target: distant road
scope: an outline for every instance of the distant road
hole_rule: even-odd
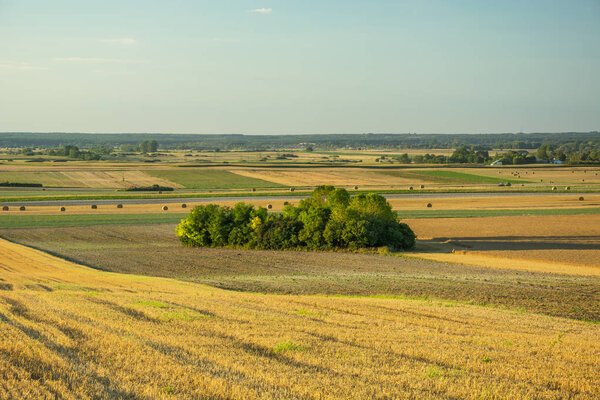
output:
[[[113,199],[71,200],[43,200],[16,202],[0,202],[0,206],[6,205],[13,206],[19,205],[40,206],[87,205],[95,204],[100,205],[133,204],[160,204],[183,203],[204,203],[227,202],[238,202],[240,201],[251,202],[263,200],[280,201],[300,200],[308,196],[272,196],[228,197],[194,198],[165,198],[161,199],[151,198]],[[544,193],[426,193],[404,194],[381,194],[388,199],[410,199],[421,198],[425,199],[448,198],[468,198],[491,197],[511,197],[534,196],[565,196],[588,195],[596,193],[583,193],[571,192],[549,193]]]

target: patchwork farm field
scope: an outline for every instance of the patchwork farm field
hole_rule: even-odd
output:
[[[391,298],[335,297],[257,294],[227,291],[195,283],[162,278],[117,274],[90,269],[10,242],[0,241],[0,264],[2,271],[0,298],[0,392],[3,398],[37,398],[61,396],[67,398],[111,398],[164,397],[232,399],[244,398],[321,399],[389,397],[422,398],[597,398],[600,394],[596,371],[600,354],[600,332],[596,325],[570,319],[448,302]]]
[[[599,398],[597,375],[600,354],[600,194],[576,192],[578,188],[594,188],[578,181],[584,170],[551,177],[552,171],[489,169],[256,168],[252,167],[210,168],[142,167],[134,165],[112,171],[89,169],[94,177],[85,188],[96,193],[137,179],[179,188],[173,196],[220,190],[231,192],[256,187],[256,194],[302,186],[311,187],[321,183],[363,187],[388,188],[422,185],[443,190],[460,186],[486,191],[500,182],[535,188],[543,172],[562,184],[560,194],[495,196],[425,194],[391,197],[387,200],[418,235],[416,251],[395,254],[383,249],[359,253],[279,251],[182,247],[174,233],[176,224],[196,205],[216,202],[210,198],[138,200],[134,203],[99,202],[93,210],[90,204],[6,202],[8,210],[0,211],[0,398],[108,398],[314,399],[365,398],[464,399]],[[280,212],[286,203],[298,204],[291,192],[288,197],[243,197],[248,202]],[[82,178],[64,170],[62,186]],[[219,204],[232,206],[236,201],[220,198]]]
[[[146,172],[155,177],[175,182],[182,187],[190,189],[236,189],[241,188],[245,189],[256,188],[269,188],[282,187],[278,184],[267,180],[249,177],[225,170],[200,168],[180,168],[176,169],[171,169],[151,170]]]

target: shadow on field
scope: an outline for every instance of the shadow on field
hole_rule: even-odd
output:
[[[452,249],[464,249],[497,251],[508,250],[579,250],[600,250],[600,236],[507,236],[473,237],[433,238],[418,241],[418,249],[425,252],[440,253],[447,253],[452,251]]]

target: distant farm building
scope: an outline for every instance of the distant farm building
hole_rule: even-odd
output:
[[[493,162],[490,164],[493,166],[499,166],[503,165],[502,161],[501,160],[497,160]]]

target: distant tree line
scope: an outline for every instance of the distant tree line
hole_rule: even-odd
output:
[[[307,198],[300,201],[298,206],[286,205],[281,213],[268,213],[266,209],[241,202],[236,204],[233,208],[211,204],[196,207],[176,228],[176,234],[184,245],[206,247],[240,247],[252,249],[269,249],[273,250],[290,249],[324,250],[339,249],[353,250],[386,246],[391,249],[412,249],[415,243],[415,235],[408,225],[401,223],[384,197],[373,193],[352,196],[344,189],[331,186],[320,186]]]
[[[155,140],[165,149],[226,150],[277,150],[297,147],[310,150],[336,149],[346,147],[356,149],[384,148],[389,149],[449,149],[461,146],[495,149],[514,149],[535,150],[543,144],[558,146],[569,144],[576,146],[590,142],[600,144],[600,132],[587,132],[470,134],[331,134],[299,135],[209,135],[183,134],[93,134],[71,133],[42,133],[10,132],[0,133],[0,147],[56,147],[69,143],[88,149],[97,145],[116,147],[123,145],[139,146],[142,141]],[[310,145],[299,146],[306,143]]]

